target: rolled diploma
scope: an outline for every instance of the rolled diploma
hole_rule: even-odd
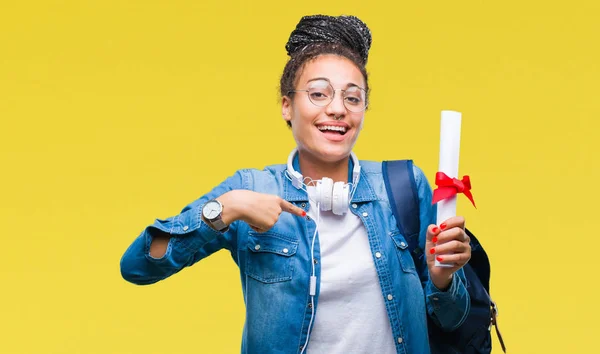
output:
[[[439,166],[438,171],[443,172],[450,178],[458,178],[459,155],[460,149],[461,119],[461,113],[453,111],[441,111],[440,149]],[[457,197],[455,196],[443,200],[437,203],[437,223],[440,224],[446,220],[456,215]],[[435,265],[441,267],[452,267],[452,264],[442,264],[435,259]]]

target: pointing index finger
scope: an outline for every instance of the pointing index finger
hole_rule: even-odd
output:
[[[304,217],[307,213],[302,209],[287,201],[283,199],[282,198],[280,205],[283,211],[285,211],[293,214],[299,216]]]

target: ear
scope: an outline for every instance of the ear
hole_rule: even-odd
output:
[[[291,115],[292,107],[291,100],[288,96],[284,96],[282,99],[282,116],[285,121],[291,121]]]

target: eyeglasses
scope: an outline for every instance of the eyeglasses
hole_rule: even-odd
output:
[[[326,107],[332,102],[335,96],[335,90],[329,82],[324,80],[311,82],[309,88],[304,90],[292,90],[288,91],[288,94],[298,92],[306,92],[310,101],[315,105],[321,107]],[[342,93],[344,106],[350,111],[357,113],[364,111],[367,107],[366,96],[366,90],[358,86],[351,86],[346,89],[339,89]]]

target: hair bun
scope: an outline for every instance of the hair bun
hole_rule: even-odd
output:
[[[310,44],[322,42],[329,43],[337,43],[347,47],[359,54],[365,65],[367,62],[368,54],[372,41],[371,32],[364,22],[354,16],[339,16],[313,15],[311,16],[304,16],[297,25],[295,29],[290,35],[289,39],[286,45],[287,54],[291,56],[295,53],[301,50]]]

